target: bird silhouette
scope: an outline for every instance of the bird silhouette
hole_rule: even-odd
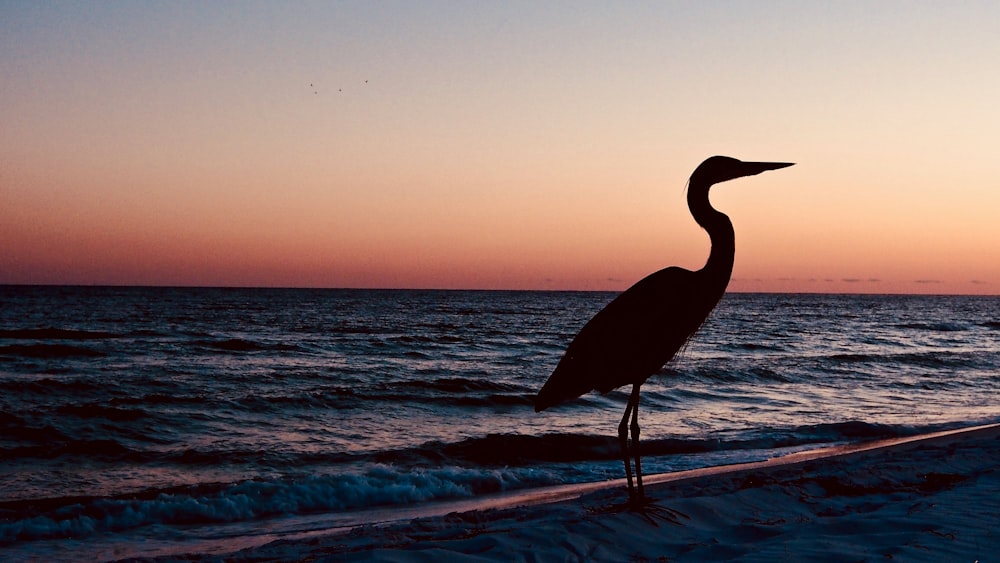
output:
[[[638,412],[640,387],[648,378],[668,363],[704,322],[721,298],[729,282],[734,264],[735,240],[733,227],[729,217],[710,206],[708,195],[710,187],[717,183],[790,166],[794,163],[746,162],[723,156],[713,156],[701,163],[690,176],[687,195],[688,206],[695,221],[708,232],[711,240],[711,251],[705,267],[697,271],[668,267],[647,276],[618,296],[586,323],[567,348],[559,363],[534,400],[536,413],[594,390],[604,393],[631,383],[632,390],[618,428],[620,445],[628,484],[630,506],[641,507],[647,502],[643,491],[639,444]],[[635,464],[635,486],[632,477],[631,458]]]

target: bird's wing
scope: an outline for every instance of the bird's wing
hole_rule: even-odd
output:
[[[587,323],[568,347],[562,359],[536,398],[536,411],[569,400],[595,389],[603,393],[627,384],[642,383],[671,359],[703,322],[719,298],[705,298],[705,288],[701,288],[698,273],[674,267],[661,270],[641,280],[610,303]]]

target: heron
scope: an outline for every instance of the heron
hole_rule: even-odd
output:
[[[588,321],[571,342],[554,370],[535,398],[535,411],[538,412],[596,390],[604,394],[628,384],[633,386],[617,431],[628,486],[629,506],[640,508],[647,503],[643,488],[639,444],[640,429],[638,419],[640,388],[645,381],[670,361],[700,327],[723,296],[730,280],[734,263],[735,247],[734,228],[728,216],[712,207],[708,195],[713,184],[794,165],[786,162],[746,162],[726,156],[712,156],[700,164],[690,176],[687,193],[688,207],[696,223],[708,233],[711,243],[710,254],[704,267],[696,271],[670,266],[647,276],[619,295]],[[634,458],[635,486],[631,462]]]

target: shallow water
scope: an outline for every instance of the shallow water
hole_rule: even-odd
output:
[[[193,526],[242,523],[259,527],[287,519],[559,483],[621,477],[616,431],[627,391],[591,395],[536,415],[531,402],[575,332],[614,295],[609,293],[127,288],[0,287],[0,544],[23,553],[34,545],[84,547],[90,541],[182,535]],[[644,470],[653,472],[767,458],[777,452],[1000,420],[1000,297],[963,297],[728,294],[681,357],[642,387]]]

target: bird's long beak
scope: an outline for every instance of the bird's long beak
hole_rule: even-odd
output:
[[[746,176],[755,175],[765,171],[779,169],[791,166],[795,163],[773,162],[742,162]]]

